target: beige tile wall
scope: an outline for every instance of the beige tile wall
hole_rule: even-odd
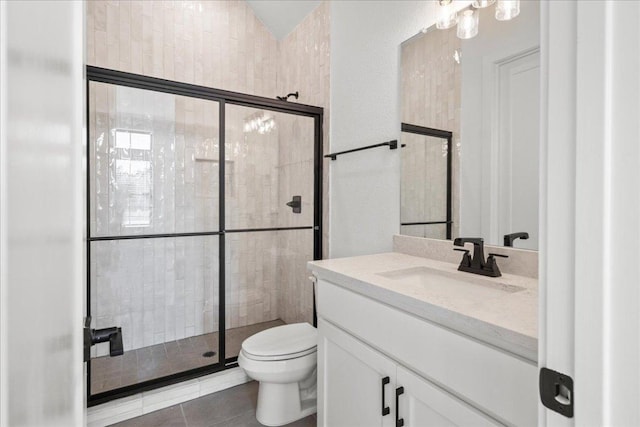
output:
[[[262,322],[278,319],[278,284],[276,276],[277,264],[281,249],[278,245],[276,232],[254,232],[252,233],[228,233],[226,239],[226,289],[225,293],[226,305],[226,328],[230,329]]]
[[[225,139],[226,173],[225,222],[228,229],[267,228],[279,226],[276,208],[278,197],[278,179],[277,166],[279,151],[279,126],[269,133],[247,132],[243,130],[245,121],[257,114],[273,114],[252,108],[228,105],[226,109]],[[279,253],[275,233],[269,232],[256,232],[254,233],[227,233],[226,238],[226,323],[227,329],[278,319],[276,266]]]
[[[94,0],[87,2],[87,63],[91,65],[229,90],[270,97],[275,96],[277,64],[277,40],[255,16],[245,1],[218,1]]]
[[[319,106],[324,108],[323,144],[324,152],[329,153],[329,117],[330,73],[329,37],[330,31],[330,6],[328,1],[324,1],[295,28],[292,32],[279,42],[277,85],[278,92],[282,94],[299,91],[300,97],[296,102],[304,104]],[[306,268],[306,261],[313,258],[311,232],[296,232],[296,238],[290,239],[282,232],[279,237],[279,247],[284,251],[278,265],[279,317],[288,323],[305,321],[312,322],[312,289]],[[308,151],[302,148],[302,136],[308,134],[309,119],[297,119],[297,125],[280,131],[286,132],[281,139],[281,161],[283,177],[280,182],[300,182],[311,167],[313,160]],[[323,159],[325,170],[323,177],[323,257],[328,255],[328,163]],[[287,190],[283,190],[283,196],[288,196]]]
[[[87,63],[92,65],[212,87],[269,97],[299,90],[301,103],[325,107],[324,146],[328,153],[329,59],[329,4],[325,1],[290,34],[278,43],[243,1],[88,1],[87,6]],[[288,322],[311,321],[311,288],[307,278],[305,262],[313,257],[311,231],[303,232],[257,233],[229,236],[227,244],[227,326],[234,327],[280,318]],[[307,180],[314,164],[302,148],[301,138],[309,138],[309,118],[284,116],[278,119],[278,129],[266,136],[245,135],[239,126],[250,112],[246,109],[227,116],[238,123],[237,129],[227,126],[227,180],[230,193],[228,210],[244,213],[229,216],[227,227],[260,227],[303,224],[283,224],[292,216],[281,207],[295,191],[288,183]],[[130,343],[125,335],[125,348],[133,348],[184,336],[217,330],[217,286],[211,287],[217,276],[217,265],[209,269],[199,261],[193,265],[184,259],[199,249],[166,248],[164,243],[154,254],[154,244],[144,249],[160,270],[145,275],[147,281],[162,274],[162,291],[146,304],[139,298],[116,309],[134,278],[134,268],[119,266],[108,286],[109,297],[93,295],[92,302],[105,299],[105,305],[91,311],[105,313],[98,327],[140,319],[153,320],[155,327],[132,335]],[[217,224],[217,188],[200,184],[218,173],[215,162],[194,160],[211,157],[218,142],[216,137],[204,138],[206,118],[212,113],[186,99],[175,103],[175,124],[175,148],[158,159],[171,182],[154,183],[154,192],[164,193],[170,183],[168,197],[156,202],[163,204],[155,212],[163,214],[153,222],[168,227],[165,232],[194,230]],[[173,270],[176,265],[195,274],[196,289],[185,288],[185,282],[177,279]],[[327,177],[324,173],[324,247],[327,254],[328,218]],[[97,262],[105,263],[118,253],[121,260],[129,257],[123,250],[106,251]],[[217,248],[197,253],[198,259],[215,257]],[[94,209],[91,220],[99,224],[104,211]],[[112,223],[107,234],[121,234],[121,227]],[[93,118],[92,129],[109,124]],[[303,193],[312,195],[312,189],[304,187]],[[196,201],[191,206],[185,201],[191,197]],[[256,148],[247,151],[249,142]],[[110,217],[101,220],[108,226]],[[218,133],[216,127],[205,131]],[[160,273],[164,264],[168,273]],[[179,170],[171,170],[171,162]],[[309,195],[303,202],[312,202]],[[151,312],[146,318],[144,309]],[[177,317],[173,314],[177,303]]]
[[[278,47],[279,56],[278,61],[277,86],[278,92],[283,94],[298,90],[300,94],[299,103],[323,107],[324,111],[323,134],[323,148],[325,154],[330,152],[329,136],[330,112],[330,1],[324,1],[310,14],[287,36],[280,41]],[[323,257],[327,257],[329,252],[329,192],[328,165],[327,161],[323,159]]]
[[[401,116],[403,122],[417,125],[446,130],[453,132],[453,176],[452,183],[453,237],[457,236],[459,228],[459,194],[460,134],[460,121],[461,69],[454,59],[454,52],[460,49],[460,41],[456,36],[455,28],[447,30],[433,30],[418,36],[401,46]],[[446,188],[445,176],[438,173],[430,179],[440,182],[441,187]]]
[[[225,155],[228,161],[226,172],[228,182],[225,203],[227,229],[269,228],[278,226],[278,173],[276,168],[279,158],[280,142],[280,118],[277,113],[267,112],[257,109],[234,105],[226,105],[225,140]],[[261,134],[256,131],[244,132],[243,128],[245,121],[256,115],[265,114],[274,118],[277,124],[276,128],[270,132]]]
[[[411,223],[431,221],[446,221],[446,210],[447,194],[446,189],[447,155],[447,139],[408,133],[402,133],[402,140],[403,145],[401,155],[402,164],[401,173],[401,223]],[[401,227],[401,233],[418,237],[424,237],[446,239],[446,226],[433,224],[434,225],[414,225]]]
[[[280,144],[278,168],[279,184],[279,221],[283,224],[294,226],[307,226],[313,224],[313,169],[313,151],[314,143],[313,132],[314,124],[312,118],[297,116],[285,116],[279,125]],[[313,259],[313,230],[283,231],[278,234],[278,248],[280,252],[277,267],[279,317],[287,323],[294,323],[304,321],[311,321],[311,300],[312,290],[306,270],[306,262]],[[295,195],[302,195],[302,212],[296,215],[286,204]]]

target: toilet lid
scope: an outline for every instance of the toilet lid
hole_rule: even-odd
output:
[[[280,326],[268,329],[258,333],[246,339],[242,344],[242,350],[249,356],[256,356],[259,358],[269,358],[291,356],[299,353],[306,354],[315,349],[317,342],[317,332],[315,328],[307,323],[299,323]]]

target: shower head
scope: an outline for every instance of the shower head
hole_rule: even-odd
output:
[[[299,96],[299,92],[297,91],[294,93],[290,93],[285,96],[277,96],[276,98],[283,101],[288,101],[288,98],[293,96],[297,100]]]

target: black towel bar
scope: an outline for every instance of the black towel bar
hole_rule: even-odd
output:
[[[331,158],[331,160],[336,160],[339,155],[375,148],[385,146],[389,146],[390,150],[397,149],[398,145],[397,139],[373,145],[358,148],[334,153],[328,154],[323,157],[327,158]]]

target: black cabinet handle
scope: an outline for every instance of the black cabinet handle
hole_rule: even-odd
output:
[[[387,376],[383,378],[382,377],[382,382],[381,386],[382,390],[382,405],[381,403],[382,411],[382,416],[386,416],[390,413],[390,409],[389,406],[385,406],[385,385],[389,384],[390,382],[390,378],[391,377]]]
[[[400,395],[404,394],[404,387],[398,387],[396,390],[395,404],[396,406],[396,427],[403,427],[404,425],[404,420],[403,418],[399,418],[400,407],[399,406],[399,399]]]

